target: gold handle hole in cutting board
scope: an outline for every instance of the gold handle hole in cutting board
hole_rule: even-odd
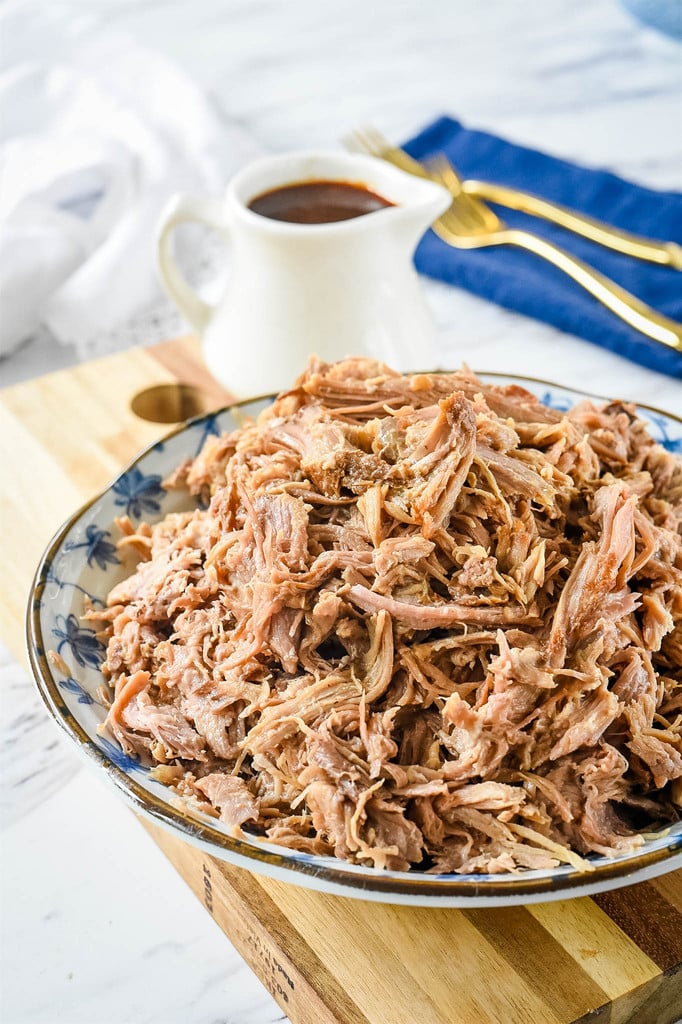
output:
[[[210,397],[192,385],[177,383],[169,383],[150,387],[139,392],[133,396],[130,406],[134,414],[143,419],[157,423],[177,423],[207,412],[216,406]]]

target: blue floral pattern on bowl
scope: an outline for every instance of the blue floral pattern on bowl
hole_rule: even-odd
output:
[[[93,704],[95,701],[91,694],[86,691],[81,684],[70,676],[58,680],[58,685],[64,690],[77,695],[78,704]]]
[[[115,521],[123,512],[135,520],[157,521],[167,514],[192,508],[192,501],[183,490],[165,489],[162,481],[186,458],[195,456],[208,436],[234,430],[249,415],[255,416],[269,401],[260,400],[196,419],[142,453],[94,502],[79,513],[64,527],[42,562],[31,597],[31,655],[39,688],[52,713],[87,757],[96,760],[137,811],[165,823],[209,853],[246,867],[327,891],[392,901],[399,892],[401,902],[446,906],[496,905],[529,901],[523,891],[492,899],[488,894],[499,882],[499,876],[429,875],[428,881],[445,885],[445,893],[431,899],[399,887],[413,887],[416,873],[384,872],[379,875],[365,867],[280,848],[255,836],[236,841],[222,823],[180,806],[174,794],[153,778],[147,767],[100,732],[107,710],[97,694],[104,681],[99,668],[106,650],[95,632],[81,617],[88,603],[101,608],[111,588],[134,569],[136,553],[114,546],[118,533]],[[490,383],[521,384],[561,412],[589,395],[567,388],[505,375],[481,374]],[[568,866],[549,872],[526,872],[522,877],[529,886],[537,884],[531,899],[559,898],[579,889]],[[682,420],[642,407],[638,410],[654,435],[670,452],[682,452]],[[647,852],[682,850],[682,824],[646,842]],[[629,879],[629,854],[617,859],[595,858],[594,865],[624,865],[616,870]],[[60,655],[52,664],[46,656],[51,649]],[[591,891],[581,877],[580,893]],[[610,887],[613,881],[592,888]],[[457,895],[464,885],[466,896]]]
[[[161,512],[161,502],[166,492],[161,485],[161,474],[144,474],[137,464],[120,476],[114,484],[112,490],[116,496],[114,504],[123,506],[127,515],[138,519],[145,515],[152,515]]]
[[[121,747],[114,743],[104,737],[100,736],[97,741],[97,746],[115,766],[125,773],[145,773],[149,771],[148,767],[140,763],[140,761],[123,751]]]
[[[652,434],[664,448],[673,453],[678,454],[682,454],[682,436],[675,436],[670,434],[670,418],[661,413],[654,413],[653,411],[649,413],[650,427]]]
[[[563,397],[553,391],[545,390],[543,394],[539,396],[543,404],[558,411],[566,412],[571,408],[574,403],[567,397]]]
[[[89,666],[98,670],[104,658],[105,652],[104,645],[98,640],[94,629],[80,626],[75,614],[71,613],[67,616],[61,615],[56,615],[56,624],[52,630],[52,635],[58,641],[57,653],[61,655],[63,647],[67,646],[70,650],[76,663],[82,668]]]
[[[84,547],[87,564],[92,567],[93,560],[101,571],[105,571],[109,564],[119,564],[120,560],[117,556],[115,544],[111,540],[111,531],[100,529],[92,523],[86,528],[86,537],[84,541],[68,543],[65,550],[72,551]]]

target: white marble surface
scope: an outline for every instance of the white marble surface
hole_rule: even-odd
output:
[[[192,3],[145,0],[57,0],[48,7],[31,0],[20,5],[44,20],[47,47],[52,24],[80,30],[92,25],[122,30],[180,62],[264,151],[335,143],[350,128],[373,122],[399,140],[441,112],[451,112],[467,122],[589,164],[606,166],[652,186],[680,188],[682,64],[680,47],[635,23],[613,0],[549,0],[533,5],[494,0],[479,4],[440,0],[345,0],[300,0],[295,4],[250,0],[196,0]],[[278,1008],[118,799],[81,765],[43,711],[26,673],[2,650],[0,658],[2,767],[0,863],[0,1019],[8,1024],[267,1024],[284,1018]],[[682,411],[682,390],[679,383],[445,286],[428,283],[428,294],[443,333],[443,354],[481,368],[527,372]],[[0,379],[6,384],[70,363],[74,355],[37,339],[0,366]]]

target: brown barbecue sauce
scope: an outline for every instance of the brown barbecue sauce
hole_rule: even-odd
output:
[[[255,196],[247,205],[250,210],[270,219],[301,224],[324,224],[356,218],[394,204],[362,185],[338,181],[321,180],[300,182],[276,188]]]

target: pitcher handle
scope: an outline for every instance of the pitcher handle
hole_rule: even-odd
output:
[[[180,270],[172,253],[171,239],[174,229],[182,223],[198,222],[227,235],[229,231],[229,221],[224,202],[217,199],[184,195],[175,195],[169,201],[161,215],[157,230],[157,262],[163,286],[187,321],[201,334],[207,327],[215,311],[215,307],[201,298],[189,284]]]

